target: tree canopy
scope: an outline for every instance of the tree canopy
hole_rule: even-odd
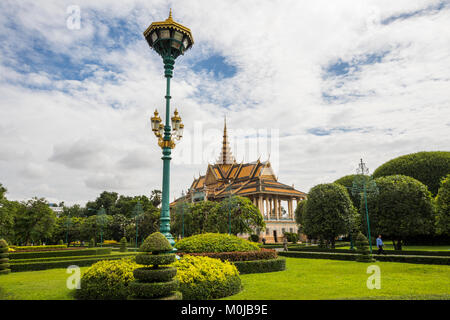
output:
[[[304,233],[310,237],[316,236],[324,240],[328,240],[334,248],[335,238],[341,235],[347,234],[353,230],[358,222],[359,216],[356,209],[353,205],[346,188],[339,184],[335,183],[321,184],[312,188],[308,194],[308,199],[305,204],[303,218],[302,220]]]
[[[374,178],[395,175],[405,175],[416,179],[425,184],[433,195],[437,194],[440,184],[441,179],[450,173],[450,152],[438,151],[433,152],[420,152],[401,156],[393,159],[385,163],[376,169],[373,174]]]
[[[377,193],[369,193],[367,196],[367,203],[370,221],[371,232],[373,236],[381,235],[385,238],[393,239],[395,248],[401,250],[401,241],[410,236],[423,235],[429,234],[433,232],[434,218],[434,211],[431,194],[425,185],[416,179],[407,176],[397,175],[393,176],[383,177],[375,179],[379,192]],[[364,218],[363,223],[366,229],[367,225]]]

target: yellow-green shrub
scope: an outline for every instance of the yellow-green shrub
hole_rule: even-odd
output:
[[[177,268],[177,274],[175,278],[179,281],[180,285],[179,291],[181,291],[185,300],[207,300],[220,298],[235,294],[241,290],[241,281],[238,270],[234,265],[227,261],[222,262],[221,260],[207,257],[193,256],[186,255],[172,265]]]
[[[133,270],[141,266],[135,263],[131,257],[126,259],[115,260],[109,261],[105,260],[96,263],[89,268],[83,275],[81,279],[81,289],[76,290],[75,295],[76,299],[91,300],[102,300],[127,299],[129,294],[128,287],[129,282],[134,281]]]
[[[261,250],[258,244],[238,237],[233,235],[214,233],[206,233],[188,237],[181,240],[176,243],[175,246],[179,251],[187,253],[219,252],[233,252],[237,251],[242,252]]]

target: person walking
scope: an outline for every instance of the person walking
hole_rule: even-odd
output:
[[[381,236],[380,234],[376,240],[376,243],[378,250],[377,254],[379,255],[381,254],[385,254],[384,249],[383,251],[383,246],[384,246],[383,242],[381,238]]]
[[[284,236],[283,244],[284,246],[284,251],[288,251],[288,245],[287,236]]]

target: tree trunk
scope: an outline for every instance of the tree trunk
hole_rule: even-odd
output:
[[[395,240],[392,240],[393,246],[395,251],[396,249],[397,251],[397,246]]]
[[[331,249],[335,249],[335,240],[333,237],[330,241],[331,245]]]
[[[399,248],[396,250],[402,250],[402,240],[398,240],[397,244],[397,248]]]

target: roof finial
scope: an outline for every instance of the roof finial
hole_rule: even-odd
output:
[[[170,7],[170,10],[168,20],[173,20],[172,17],[172,10]]]

